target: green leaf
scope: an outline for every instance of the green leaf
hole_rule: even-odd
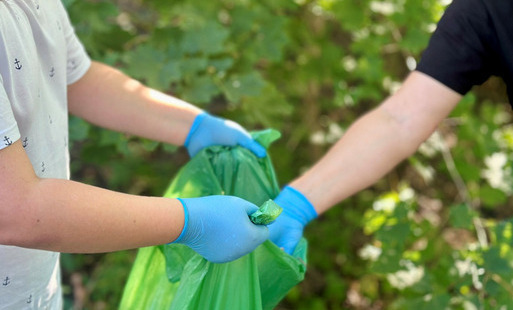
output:
[[[151,152],[155,151],[157,147],[158,147],[160,143],[156,141],[146,139],[142,139],[142,145],[145,151]]]
[[[209,60],[209,65],[213,67],[218,71],[222,72],[226,71],[231,68],[234,64],[234,59],[232,58],[221,58],[217,59],[213,59]]]
[[[181,66],[179,61],[172,60],[165,63],[163,67],[161,68],[159,76],[160,76],[159,80],[157,83],[161,86],[155,86],[158,88],[164,90],[168,89],[170,84],[174,82],[179,82],[182,78]]]
[[[205,55],[209,55],[219,53],[224,50],[224,43],[229,34],[229,31],[218,23],[213,21],[209,21],[200,27],[190,29],[185,33],[180,45],[180,49],[185,53],[193,54],[197,53],[201,53]]]
[[[406,34],[405,34],[400,42],[401,47],[413,53],[417,53],[425,49],[429,40],[429,34],[424,30],[418,27],[411,27],[406,30]]]
[[[104,146],[113,145],[117,145],[123,138],[122,134],[121,133],[109,130],[101,130],[99,142],[99,145]]]
[[[240,101],[242,97],[247,96],[258,96],[265,85],[265,83],[261,75],[257,71],[248,73],[233,75],[224,83],[224,92],[228,100],[236,103]]]
[[[156,49],[149,44],[140,45],[134,50],[127,52],[123,58],[126,64],[125,71],[128,75],[145,81],[149,86],[154,87],[161,85],[161,77],[159,69],[165,61],[165,55],[163,51]]]
[[[499,274],[512,274],[513,270],[510,261],[502,257],[500,249],[498,246],[492,246],[489,250],[483,253],[483,257],[484,263],[483,265],[486,271]]]
[[[404,242],[409,238],[410,234],[410,223],[399,223],[395,225],[384,225],[376,234],[376,238],[384,242],[391,244],[403,245]]]
[[[466,204],[459,204],[450,208],[450,213],[449,218],[451,225],[455,228],[473,229],[473,223],[473,219],[477,216],[477,212],[473,210]]]
[[[449,294],[444,293],[442,294],[435,294],[437,295],[430,294],[420,297],[409,298],[406,296],[401,297],[391,305],[390,310],[408,310],[412,309],[419,310],[431,310],[438,309],[442,310],[446,309],[450,309],[451,297]]]
[[[69,120],[69,138],[71,142],[76,141],[81,141],[86,139],[88,135],[89,131],[90,125],[82,119],[77,117],[71,116]]]
[[[192,57],[188,58],[184,58],[180,60],[180,68],[183,76],[186,77],[191,78],[195,76],[198,72],[203,71],[208,67],[208,61],[206,58],[202,57]]]
[[[502,191],[498,189],[493,188],[489,185],[485,185],[480,188],[479,193],[480,198],[485,205],[492,207],[505,203],[507,200],[507,195]]]
[[[220,93],[220,89],[214,82],[210,76],[204,75],[205,76],[200,76],[192,80],[189,84],[184,87],[182,94],[183,98],[188,101],[197,104],[206,103],[210,102],[213,97]]]
[[[381,274],[394,273],[403,268],[399,263],[402,258],[402,252],[397,250],[393,248],[385,248],[379,258],[371,267],[371,271],[377,273]]]
[[[333,12],[342,25],[346,30],[358,30],[363,28],[367,24],[369,16],[365,8],[367,1],[356,2],[352,1],[336,1],[333,5]]]
[[[476,166],[474,163],[467,161],[465,157],[467,152],[467,148],[463,145],[461,148],[461,153],[457,152],[454,152],[455,162],[456,168],[461,175],[464,180],[468,182],[471,181],[479,181],[481,178],[481,171],[480,167]]]

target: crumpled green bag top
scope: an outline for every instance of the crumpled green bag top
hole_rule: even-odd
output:
[[[286,295],[291,288],[303,280],[306,269],[307,242],[303,237],[292,256],[288,255],[270,241],[266,241],[251,253],[232,262],[221,264],[210,263],[185,245],[172,244],[139,249],[138,253],[125,288],[120,305],[120,309],[207,309],[211,310],[240,309],[273,309]],[[172,198],[177,197],[185,198],[212,195],[235,195],[262,207],[250,216],[257,224],[264,224],[274,220],[282,210],[272,200],[279,192],[278,182],[269,156],[258,158],[247,149],[240,147],[213,146],[202,150],[181,169],[171,183],[164,196]],[[253,137],[266,148],[281,135],[276,130],[267,130],[253,133]]]
[[[278,216],[282,213],[283,209],[277,204],[273,200],[269,199],[261,205],[257,211],[253,213],[249,216],[250,220],[255,224],[260,225],[266,225],[270,224],[275,221]]]

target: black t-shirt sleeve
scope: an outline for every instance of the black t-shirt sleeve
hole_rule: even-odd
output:
[[[497,65],[494,60],[493,49],[490,45],[495,35],[488,15],[481,1],[477,0],[454,0],[445,12],[430,40],[427,48],[423,54],[416,70],[425,73],[457,92],[463,95],[469,91],[474,85],[482,84],[496,71]]]

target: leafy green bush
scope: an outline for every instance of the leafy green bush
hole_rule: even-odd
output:
[[[359,0],[297,0],[145,1],[65,0],[72,22],[93,59],[111,64],[151,86],[189,101],[215,114],[235,120],[251,130],[272,127],[282,132],[283,138],[270,149],[279,179],[285,184],[318,160],[356,118],[394,92],[418,60],[447,2],[436,0],[397,0],[381,1]],[[492,79],[466,96],[450,116],[416,154],[400,165],[374,186],[344,201],[307,227],[305,234],[310,241],[309,268],[305,281],[291,291],[279,309],[442,309],[446,307],[457,309],[513,307],[511,300],[513,273],[510,244],[512,232],[511,206],[513,131],[503,83]],[[183,149],[103,130],[72,117],[70,121],[73,179],[133,194],[161,195],[178,168],[189,159]],[[134,255],[134,251],[97,255],[63,255],[63,261],[68,303],[81,302],[88,308],[102,306],[115,309]],[[79,274],[83,282],[73,282],[74,292],[80,289],[87,291],[86,298],[73,297],[70,276]]]

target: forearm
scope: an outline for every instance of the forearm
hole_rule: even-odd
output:
[[[325,156],[303,175],[293,181],[290,185],[304,194],[313,204],[318,214],[325,212],[328,208],[361,190],[373,184],[386,174],[386,173],[415,150],[414,143],[407,148],[401,138],[400,127],[387,117],[382,110],[376,109],[367,114],[352,125],[345,134],[332,148]]]
[[[158,141],[179,145],[183,145],[194,118],[201,112],[199,108],[173,97],[149,88],[111,67],[99,63],[93,62],[88,72],[77,82],[68,87],[68,105],[71,113],[101,127]]]
[[[319,215],[337,203],[365,188],[369,187],[391,170],[400,162],[415,152],[419,145],[429,137],[439,124],[450,112],[461,98],[459,94],[450,89],[431,78],[419,72],[413,72],[405,81],[402,88],[378,107],[355,122],[344,135],[320,161],[302,176],[289,184],[304,194],[312,203]]]
[[[175,199],[137,196],[119,193],[67,180],[49,179],[40,179],[31,186],[31,190],[19,201],[18,206],[6,215],[9,219],[8,223],[3,219],[4,225],[1,243],[25,247],[63,252],[84,253],[106,252],[168,243],[177,238],[184,226],[184,217],[182,205]]]

